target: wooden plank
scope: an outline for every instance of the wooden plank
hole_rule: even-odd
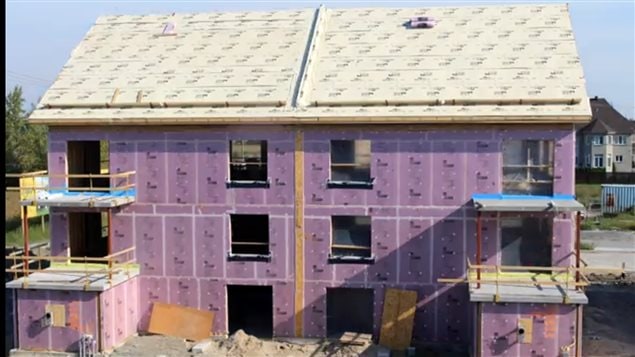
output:
[[[416,291],[401,290],[393,289],[387,289],[385,295],[379,344],[394,350],[404,350],[410,346],[412,335],[414,319],[416,309],[417,295]]]
[[[395,289],[387,289],[385,294],[381,326],[379,343],[384,346],[391,348],[394,344],[394,340],[397,333],[396,326],[397,319],[399,308],[399,291]]]
[[[295,199],[295,297],[294,301],[295,305],[295,310],[294,314],[295,322],[295,334],[298,338],[303,336],[303,316],[302,316],[304,305],[304,206],[304,167],[303,144],[303,132],[298,129],[295,135],[294,170],[295,189],[294,193]]]
[[[395,344],[393,348],[397,350],[405,350],[411,343],[417,299],[417,291],[400,290],[399,294],[399,305],[397,322],[396,324],[398,333],[395,339]]]
[[[523,337],[521,341],[522,344],[530,344],[532,343],[533,335],[533,319],[531,316],[527,318],[519,318],[518,324],[519,330],[522,329],[524,333],[523,332]]]
[[[339,342],[343,344],[354,345],[364,345],[369,344],[372,339],[372,334],[367,334],[352,332],[346,332],[339,338]]]
[[[153,304],[148,332],[152,333],[173,336],[195,341],[205,339],[211,335],[214,313],[210,311],[206,311],[182,306],[156,302]]]

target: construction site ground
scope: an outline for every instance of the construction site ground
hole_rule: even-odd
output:
[[[299,339],[259,339],[240,330],[228,337],[215,337],[210,339],[211,343],[208,350],[201,354],[195,354],[191,349],[196,343],[173,337],[156,335],[135,336],[109,355],[113,357],[149,356],[156,357],[223,356],[234,357],[265,357],[269,356],[292,357],[319,357],[378,356],[378,352],[386,349],[372,343],[359,346],[344,345],[335,340]],[[583,356],[596,357],[605,356],[620,357],[635,356],[635,273],[620,279],[614,275],[590,276],[598,283],[587,288],[590,304],[585,307],[583,327],[584,334],[583,347]],[[421,347],[416,350],[416,356],[469,356],[464,352],[446,347],[442,349],[429,347]],[[390,356],[403,356],[406,354],[393,352]]]

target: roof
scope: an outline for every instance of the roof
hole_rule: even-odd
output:
[[[474,194],[472,197],[475,208],[479,211],[489,211],[502,212],[506,211],[515,212],[569,212],[582,211],[585,207],[572,196],[568,195],[540,196],[522,195],[486,194]]]
[[[627,119],[612,106],[606,99],[595,97],[590,99],[590,102],[592,114],[592,121],[580,130],[581,133],[588,134],[631,134],[635,133],[635,121]]]
[[[588,122],[590,115],[583,72],[577,52],[566,5],[512,5],[506,6],[412,8],[390,9],[310,9],[291,11],[122,16],[101,16],[70,56],[69,60],[30,118],[32,122],[51,124],[140,124],[150,123],[181,124],[252,122],[272,123],[341,123],[364,122],[401,123],[436,122]],[[437,22],[433,28],[409,28],[409,19],[417,16],[433,17]],[[164,29],[175,26],[175,32]]]

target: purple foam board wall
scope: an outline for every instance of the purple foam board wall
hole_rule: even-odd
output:
[[[135,171],[136,165],[135,158],[136,160],[135,154],[136,146],[134,141],[111,141],[109,147],[109,160],[110,164],[109,171],[111,173],[117,173]],[[119,178],[115,178],[111,184],[117,187],[128,184],[127,179],[128,178],[123,177]],[[138,175],[130,177],[130,183],[134,183],[138,188]]]
[[[368,192],[367,204],[380,206],[385,205],[393,205],[397,204],[398,194],[398,184],[395,178],[394,173],[398,171],[398,165],[397,154],[398,150],[396,142],[371,141],[371,177],[375,178],[372,191]]]
[[[444,285],[437,290],[436,305],[437,322],[436,335],[437,341],[442,342],[464,344],[468,342],[468,334],[469,322],[468,320],[469,302],[468,292],[465,285]]]
[[[330,285],[325,283],[311,282],[306,281],[304,291],[305,307],[303,311],[303,322],[304,326],[303,330],[306,337],[313,338],[324,337],[326,334],[326,288]]]
[[[481,335],[482,356],[528,356],[533,355],[554,356],[558,355],[560,348],[571,344],[576,333],[575,320],[575,307],[571,305],[547,304],[502,304],[484,303],[482,308],[481,325]],[[533,334],[531,343],[520,343],[517,332],[519,318],[533,318]]]
[[[371,241],[372,253],[376,258],[376,263],[367,267],[367,278],[368,282],[373,282],[382,283],[388,281],[393,281],[397,280],[398,264],[398,255],[396,254],[399,243],[397,232],[397,220],[391,219],[383,219],[379,217],[372,217],[372,224]]]
[[[65,141],[50,141],[48,147],[48,171],[50,175],[62,175],[66,174],[67,168],[66,154],[67,146]],[[49,183],[49,185],[53,187],[58,187],[58,188],[66,186],[66,180],[62,177],[51,177]]]
[[[270,181],[271,188],[265,191],[265,203],[272,205],[294,205],[294,141],[272,141],[268,143],[268,174]]]
[[[228,329],[226,315],[226,290],[224,281],[213,279],[199,279],[200,291],[200,309],[214,312],[214,320],[212,328],[212,332],[217,333],[225,333]]]
[[[197,202],[203,204],[225,204],[227,201],[227,191],[225,185],[225,181],[229,178],[228,167],[228,143],[225,141],[199,141],[197,148],[197,165],[198,169],[197,176],[197,191],[198,193]]]
[[[326,183],[330,176],[330,144],[327,140],[322,142],[305,142],[304,147],[304,161],[305,183],[304,193],[306,205],[331,205],[333,202],[333,190],[326,189]]]
[[[78,350],[78,340],[82,333],[91,333],[95,336],[97,329],[97,293],[92,292],[72,291],[28,290],[21,288],[18,292],[18,327],[19,348],[25,350],[50,350],[74,352]],[[42,327],[40,322],[45,313],[47,304],[60,304],[65,306],[67,327]]]
[[[438,141],[433,143],[432,148],[433,153],[432,164],[432,184],[435,188],[433,191],[432,200],[434,206],[459,206],[465,203],[467,200],[465,193],[464,181],[465,173],[465,142]]]
[[[399,164],[400,172],[404,173],[401,179],[399,202],[401,206],[411,206],[415,205],[428,206],[431,204],[432,189],[434,185],[431,185],[432,162],[431,143],[418,141],[403,141],[399,143]]]
[[[467,173],[466,177],[467,181],[466,186],[468,189],[464,198],[468,200],[472,193],[497,193],[501,192],[501,179],[500,175],[502,158],[500,157],[501,147],[498,142],[490,141],[471,141],[466,143],[467,149],[466,161],[467,159]]]
[[[124,343],[126,339],[136,333],[139,319],[137,296],[138,292],[138,278],[135,277],[99,294],[99,299],[101,314],[101,344],[102,350],[110,350]]]
[[[112,220],[112,245],[113,253],[129,248],[134,246],[134,230],[133,217],[126,215],[120,215],[113,211]],[[123,260],[129,259],[128,257]]]
[[[575,258],[573,254],[574,240],[574,223],[570,214],[560,214],[554,218],[553,223],[552,259],[552,264],[555,266],[571,266],[573,263]]]
[[[279,279],[287,277],[286,267],[287,251],[287,229],[285,217],[269,217],[269,244],[271,255],[271,260],[269,264],[264,265],[260,264],[257,267],[256,277],[262,279]]]
[[[134,220],[136,233],[136,256],[140,266],[142,275],[164,275],[164,263],[163,259],[165,251],[164,248],[164,233],[163,218],[159,216],[136,215]]]
[[[194,278],[186,278],[180,277],[178,278],[169,278],[168,283],[169,297],[168,301],[170,304],[174,304],[194,308],[199,308],[199,297],[198,280]]]
[[[193,276],[193,252],[194,248],[193,227],[193,218],[177,216],[174,217],[166,216],[164,224],[165,258],[165,275],[170,276],[181,276],[179,277]]]
[[[139,318],[138,331],[147,331],[149,323],[152,306],[153,302],[160,302],[164,303],[168,302],[168,279],[163,277],[148,277],[142,276],[138,278],[139,280]]]
[[[55,210],[51,210],[49,217],[50,222],[51,238],[51,256],[64,256],[68,254],[69,243],[68,234],[68,217],[66,213],[62,212],[56,212]]]
[[[467,259],[469,259],[472,264],[494,265],[499,264],[498,249],[499,244],[498,239],[497,221],[494,219],[488,219],[482,218],[481,225],[481,262],[476,262],[476,246],[477,242],[476,225],[476,220],[468,220],[466,223],[466,229]]]
[[[305,240],[304,244],[305,268],[305,279],[308,281],[329,281],[333,280],[334,268],[334,264],[325,264],[328,260],[330,249],[330,245],[331,227],[330,218],[305,218]]]
[[[279,336],[294,336],[294,289],[295,287],[293,282],[279,281],[273,284],[273,295],[274,313],[273,317],[274,331],[274,335]]]
[[[165,203],[167,192],[166,169],[167,171],[166,145],[165,141],[154,141],[152,142],[138,142],[136,155],[137,169],[137,182],[136,186],[137,192],[137,201],[141,203]]]
[[[195,181],[196,179],[196,156],[195,158],[196,148],[195,143],[186,141],[168,141],[167,146],[168,166],[167,164],[168,176],[168,203],[191,204],[195,203],[196,189]]]
[[[401,282],[424,283],[432,283],[431,277],[433,263],[432,260],[432,236],[431,228],[432,224],[430,219],[399,219],[399,245],[400,249],[398,250],[399,258],[399,279]]]
[[[225,245],[226,241],[223,235],[223,219],[221,215],[214,217],[195,217],[195,230],[194,237],[196,246],[194,258],[195,266],[195,270],[197,277],[213,277],[218,278],[223,276],[225,261]]]
[[[434,254],[433,263],[433,283],[439,278],[449,278],[458,277],[464,274],[465,270],[465,252],[464,245],[465,241],[463,231],[463,220],[450,218],[448,219],[434,220],[432,229],[433,239],[433,250]]]

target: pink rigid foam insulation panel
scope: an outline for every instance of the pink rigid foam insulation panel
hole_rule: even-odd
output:
[[[126,339],[136,333],[139,320],[138,287],[138,278],[135,277],[110,289],[100,293],[99,298],[101,317],[101,342],[102,350],[110,350],[124,343]]]
[[[304,128],[304,306],[301,307],[305,337],[324,337],[326,333],[326,287],[358,287],[375,289],[374,332],[379,333],[385,288],[417,290],[418,298],[413,336],[416,341],[467,344],[472,326],[467,288],[436,283],[439,277],[456,278],[465,274],[466,257],[475,264],[476,242],[475,212],[469,199],[473,193],[499,193],[502,185],[502,141],[508,139],[555,139],[555,194],[573,193],[573,151],[575,143],[572,130],[520,126],[505,130],[488,127],[466,130],[382,129],[351,127],[340,128]],[[266,127],[155,128],[151,131],[141,128],[112,131],[89,132],[65,128],[51,128],[49,150],[49,168],[51,172],[63,173],[66,166],[66,141],[90,138],[110,139],[111,172],[136,171],[137,201],[113,214],[113,247],[117,250],[133,245],[141,273],[137,283],[137,292],[132,284],[124,294],[138,301],[136,330],[146,330],[153,301],[172,302],[216,312],[213,333],[227,332],[226,284],[273,285],[274,336],[289,336],[294,334],[295,288],[294,132],[284,127]],[[330,175],[330,140],[336,139],[371,139],[371,177],[375,178],[372,189],[327,188]],[[371,215],[371,246],[375,261],[371,264],[329,264],[332,215]],[[231,238],[229,218],[229,214],[269,214],[270,261],[227,261]],[[233,140],[267,140],[268,188],[227,188],[226,181],[229,177],[229,142]],[[567,265],[573,242],[573,217],[567,216],[554,219],[554,242],[552,256],[554,264]],[[483,215],[482,264],[496,264],[499,260],[498,215]],[[68,228],[62,212],[52,209],[52,255],[64,255],[68,245]],[[115,345],[132,330],[109,328],[108,344]],[[557,327],[563,330],[574,321],[563,311]],[[114,290],[107,299],[109,306],[120,306]],[[30,338],[44,341],[44,337],[34,334]],[[509,356],[519,353],[511,347]]]
[[[576,306],[572,305],[542,304],[503,304],[483,303],[481,315],[481,353],[482,357],[495,356],[558,356],[562,347],[573,344],[576,331],[575,320]],[[532,343],[521,343],[518,333],[518,325],[521,318],[532,318]]]

